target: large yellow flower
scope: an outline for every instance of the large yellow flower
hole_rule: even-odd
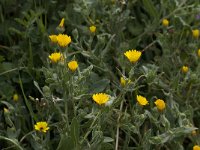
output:
[[[46,122],[37,122],[34,126],[35,130],[39,130],[38,131],[46,133],[47,130],[49,130],[48,123]]]
[[[94,26],[90,26],[89,28],[91,33],[97,32],[96,31],[96,26],[92,25]]]
[[[57,37],[57,41],[58,45],[62,47],[66,47],[67,45],[71,43],[71,37],[65,34],[59,34]]]
[[[77,61],[73,60],[75,61],[70,61],[68,64],[68,66],[71,71],[75,71],[78,67],[78,65]]]
[[[64,23],[65,19],[63,17],[59,25],[59,27],[63,28],[64,27]]]
[[[154,102],[157,108],[157,109],[161,111],[165,109],[166,105],[164,101],[160,99],[158,99]]]
[[[148,102],[146,98],[140,95],[137,95],[137,100],[139,104],[139,105],[143,106],[148,105]]]
[[[56,63],[61,60],[62,54],[59,52],[54,52],[56,53],[51,53],[53,54],[49,55],[49,59],[50,59],[52,63]]]
[[[109,95],[104,93],[96,93],[98,94],[93,94],[93,96],[92,97],[95,102],[100,105],[105,104],[109,99]]]
[[[130,51],[126,51],[124,54],[129,60],[131,63],[134,63],[138,61],[141,56],[142,52],[135,50],[128,50]]]
[[[194,38],[198,38],[200,34],[198,29],[194,29],[196,30],[192,30],[192,34]]]
[[[57,35],[50,35],[49,37],[52,43],[57,43]]]
[[[199,145],[195,145],[194,147],[193,145],[193,150],[200,150],[200,146]]]
[[[169,25],[169,21],[167,19],[163,19],[162,21],[162,25],[166,27]]]

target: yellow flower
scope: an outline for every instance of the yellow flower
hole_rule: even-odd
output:
[[[135,50],[128,50],[130,51],[126,51],[124,54],[129,60],[131,63],[134,63],[138,61],[141,56],[142,52]]]
[[[163,19],[162,21],[162,25],[166,27],[169,25],[169,21],[167,19]]]
[[[182,66],[182,69],[181,69],[183,73],[187,73],[189,69],[188,66]]]
[[[59,52],[54,52],[56,53],[51,53],[53,54],[49,55],[49,59],[50,59],[52,63],[57,63],[59,60],[60,62],[60,60],[62,56],[63,55]]]
[[[199,34],[199,30],[197,29],[193,30],[192,29],[192,34],[194,38],[198,38],[200,33]]]
[[[130,79],[128,80],[123,77],[120,77],[120,83],[123,87],[124,86],[132,81]]]
[[[195,145],[194,147],[193,145],[193,150],[200,150],[200,146],[199,145]]]
[[[59,34],[57,37],[57,41],[58,45],[62,47],[66,47],[67,45],[71,43],[71,37],[65,34]]]
[[[92,97],[95,102],[100,105],[105,104],[109,99],[109,95],[108,95],[104,93],[96,93],[98,94],[93,94],[93,96]]]
[[[63,17],[59,25],[59,27],[63,28],[64,27],[64,23],[65,19]]]
[[[13,96],[13,100],[17,102],[19,99],[19,98],[18,94],[14,94]]]
[[[57,35],[50,35],[49,37],[52,43],[57,43]]]
[[[92,25],[94,26],[90,26],[89,28],[91,33],[97,32],[96,31],[96,26]]]
[[[68,66],[71,71],[75,71],[78,67],[78,65],[77,61],[73,60],[75,61],[70,61],[68,64]]]
[[[196,136],[197,134],[196,130],[193,130],[192,132],[192,136]]]
[[[8,113],[10,111],[8,109],[4,107],[4,113]]]
[[[157,108],[157,109],[161,111],[165,109],[166,105],[164,101],[162,99],[158,99],[154,102]]]
[[[200,50],[199,48],[197,53],[200,58]]]
[[[38,131],[46,133],[47,130],[49,130],[48,123],[46,122],[37,122],[34,126],[35,130],[39,130]]]
[[[140,95],[137,95],[137,99],[138,103],[142,106],[148,105],[148,102],[146,98]]]

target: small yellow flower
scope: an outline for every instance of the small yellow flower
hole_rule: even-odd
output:
[[[196,30],[192,30],[192,34],[194,38],[198,38],[200,34],[198,29],[194,29]]]
[[[104,93],[96,93],[98,94],[93,94],[93,96],[92,97],[95,102],[100,105],[105,104],[109,99],[109,95]]]
[[[200,58],[200,50],[199,48],[197,53]]]
[[[169,23],[170,22],[166,19],[163,19],[162,21],[162,25],[166,27],[168,27]]]
[[[90,26],[89,28],[91,33],[97,32],[96,31],[96,26],[92,25],[94,26]]]
[[[50,35],[49,37],[52,43],[57,43],[57,35]]]
[[[10,111],[8,109],[4,107],[4,113],[8,113]]]
[[[59,34],[57,37],[57,41],[58,45],[62,47],[66,47],[67,45],[71,43],[71,37],[65,34]]]
[[[65,19],[63,17],[59,25],[59,27],[63,28],[64,27],[64,23]]]
[[[138,61],[141,56],[142,52],[135,50],[128,50],[130,51],[126,51],[124,54],[129,60],[131,63],[134,63]]]
[[[120,77],[120,83],[122,86],[126,86],[125,85],[130,83],[131,81],[129,78],[128,80],[123,77]]]
[[[49,130],[48,123],[46,122],[37,122],[34,126],[35,130],[39,130],[38,131],[46,133],[47,130]]]
[[[13,96],[13,100],[17,102],[19,99],[19,98],[18,94],[14,94]]]
[[[146,98],[140,95],[137,95],[137,99],[138,103],[142,106],[148,105],[148,102]]]
[[[189,69],[188,66],[182,66],[182,69],[181,69],[183,73],[187,73]]]
[[[154,102],[157,108],[157,109],[161,111],[165,109],[166,105],[164,101],[162,99],[158,99]]]
[[[195,145],[194,147],[193,145],[193,150],[200,150],[200,146],[199,145]]]
[[[78,67],[78,65],[77,61],[73,60],[75,61],[70,61],[68,64],[68,66],[71,71],[75,71]]]
[[[62,54],[59,52],[54,52],[56,53],[51,53],[53,54],[49,55],[49,59],[50,59],[52,63],[56,63],[61,60]]]

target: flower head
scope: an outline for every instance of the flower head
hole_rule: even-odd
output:
[[[13,100],[17,102],[19,99],[19,98],[18,94],[14,94],[13,96]]]
[[[198,38],[200,34],[198,29],[194,29],[196,30],[192,30],[192,34],[194,38]]]
[[[46,122],[37,122],[34,126],[35,130],[39,130],[38,131],[46,133],[47,130],[49,130],[48,123]]]
[[[138,61],[141,56],[142,52],[135,50],[128,50],[130,51],[126,51],[124,54],[129,60],[131,63],[134,63]]]
[[[52,43],[57,43],[57,35],[50,35],[49,37]]]
[[[200,150],[200,146],[199,145],[195,145],[194,147],[193,145],[193,150]]]
[[[75,71],[78,67],[78,65],[77,61],[73,60],[74,61],[70,61],[68,64],[68,66],[71,71]]]
[[[64,27],[64,23],[65,19],[63,17],[59,25],[59,27],[63,28]]]
[[[92,25],[94,26],[90,26],[89,28],[91,33],[97,32],[96,31],[96,26]]]
[[[169,21],[167,19],[163,19],[162,21],[162,25],[165,27],[167,27],[169,25]]]
[[[162,99],[158,99],[154,102],[157,108],[157,109],[161,111],[165,109],[166,105],[164,101]]]
[[[129,78],[128,80],[123,77],[120,77],[120,83],[122,86],[126,86],[125,85],[130,83],[131,81]]]
[[[187,73],[189,69],[188,66],[182,66],[181,70],[182,70],[183,73]]]
[[[62,47],[66,47],[67,45],[71,43],[71,37],[67,35],[63,34],[59,34],[57,37],[57,41],[58,45]]]
[[[148,102],[146,98],[140,95],[137,95],[137,99],[138,103],[142,106],[148,105]]]
[[[4,107],[4,113],[9,113],[9,110],[8,109]]]
[[[109,95],[104,93],[96,93],[98,94],[93,94],[93,96],[92,97],[95,102],[100,105],[105,104],[109,99]]]
[[[56,53],[51,53],[53,54],[49,55],[49,59],[50,59],[52,63],[56,63],[61,60],[62,54],[59,52],[54,52]]]
[[[200,50],[199,48],[197,53],[200,58]]]

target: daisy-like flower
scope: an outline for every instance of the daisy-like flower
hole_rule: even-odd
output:
[[[63,17],[59,25],[59,27],[63,28],[64,27],[64,23],[65,19]]]
[[[37,122],[34,126],[35,130],[46,133],[47,130],[49,130],[48,123],[46,122]]]
[[[164,101],[162,99],[158,99],[154,102],[157,108],[157,109],[161,111],[165,109],[166,105]]]
[[[67,45],[71,43],[71,37],[65,34],[59,34],[57,37],[57,41],[58,45],[62,47],[66,47]]]
[[[92,97],[95,102],[100,105],[105,104],[109,99],[109,95],[104,93],[96,93],[98,94],[93,94],[93,96]]]
[[[134,63],[138,61],[141,56],[142,52],[135,50],[129,50],[125,52],[124,55],[128,58],[131,63]]]
[[[162,20],[162,24],[164,27],[168,27],[169,23],[170,22],[166,19],[164,19]]]
[[[50,59],[52,63],[56,63],[61,60],[62,54],[59,52],[54,52],[56,53],[51,53],[53,54],[49,55],[49,59]]]
[[[139,105],[143,106],[148,105],[148,102],[146,98],[140,95],[137,95],[137,100],[139,104]]]
[[[95,33],[96,31],[96,26],[92,25],[94,26],[90,26],[89,29],[91,33]]]
[[[19,98],[18,94],[15,94],[13,95],[13,99],[16,103],[19,99]]]
[[[200,146],[199,145],[195,145],[194,147],[193,145],[193,150],[200,150]]]
[[[194,38],[198,38],[200,34],[198,29],[194,29],[196,30],[192,30],[192,34]]]
[[[181,70],[183,73],[187,73],[189,69],[188,66],[182,66]]]
[[[70,61],[68,64],[68,66],[71,71],[75,71],[78,67],[78,65],[77,61],[73,60],[74,61]]]
[[[52,43],[57,43],[57,35],[50,35],[49,37]]]

